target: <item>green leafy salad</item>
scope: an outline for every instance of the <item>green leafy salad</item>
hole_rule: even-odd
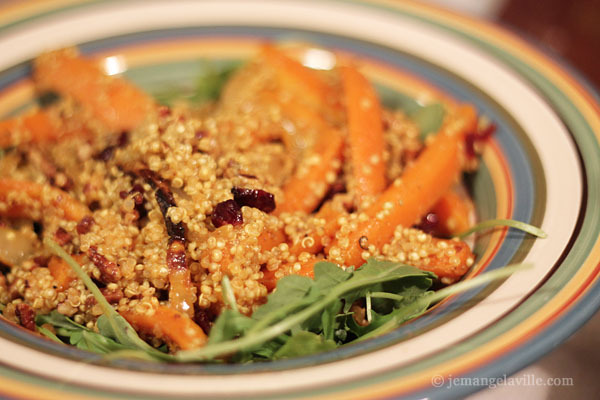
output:
[[[40,333],[60,343],[66,342],[81,349],[106,355],[110,358],[126,357],[157,361],[188,362],[222,361],[239,362],[264,361],[303,356],[330,350],[384,334],[421,315],[433,304],[449,296],[507,277],[520,269],[527,268],[526,264],[505,267],[436,291],[430,290],[436,275],[408,265],[370,259],[357,270],[344,270],[329,262],[320,262],[315,265],[314,279],[291,274],[279,280],[276,290],[268,296],[268,300],[249,317],[239,313],[226,276],[223,283],[224,295],[228,306],[217,319],[211,330],[208,344],[199,349],[180,351],[174,354],[166,354],[166,348],[156,349],[141,339],[127,321],[113,309],[90,278],[82,271],[80,266],[57,244],[48,239],[44,242],[52,251],[65,260],[92,293],[105,312],[97,321],[98,332],[84,327],[56,311],[49,314],[37,316],[36,323]],[[364,322],[358,323],[354,315],[357,303],[364,312]],[[536,228],[524,225],[529,232],[543,234]],[[55,332],[48,329],[49,324]]]

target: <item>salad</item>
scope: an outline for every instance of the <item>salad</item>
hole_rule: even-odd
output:
[[[456,284],[477,260],[469,245],[458,237],[475,231],[473,206],[460,179],[463,173],[478,169],[478,153],[495,128],[470,105],[447,101],[424,107],[430,115],[387,109],[356,61],[340,57],[334,69],[323,71],[311,70],[281,48],[265,43],[254,58],[232,72],[215,75],[194,98],[200,102],[172,101],[170,96],[151,96],[121,77],[107,75],[96,61],[82,57],[74,47],[40,55],[34,62],[33,75],[41,105],[0,123],[0,304],[2,318],[55,341],[115,357],[125,356],[168,361],[218,361],[243,362],[278,359],[320,352],[382,334],[418,316],[447,295],[512,273],[510,268]],[[516,221],[492,221],[480,226],[510,225],[543,237],[543,232]]]

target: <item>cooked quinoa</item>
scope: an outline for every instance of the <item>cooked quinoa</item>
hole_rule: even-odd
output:
[[[218,208],[236,207],[232,190],[247,189],[253,194],[272,195],[276,206],[283,200],[285,184],[295,175],[303,175],[302,169],[322,162],[312,148],[320,132],[301,119],[286,117],[276,102],[266,102],[259,94],[266,91],[287,97],[272,66],[257,59],[248,63],[230,80],[217,103],[198,106],[153,107],[134,130],[119,132],[110,131],[74,99],[64,98],[47,112],[61,124],[84,125],[83,133],[42,144],[28,144],[28,130],[11,132],[14,145],[0,160],[0,177],[31,182],[66,192],[89,209],[89,215],[78,221],[69,220],[61,207],[52,207],[52,193],[33,199],[26,191],[14,191],[0,197],[0,247],[12,247],[11,241],[29,243],[22,253],[28,255],[15,264],[0,250],[0,260],[5,265],[0,276],[0,303],[6,305],[3,316],[25,326],[27,304],[36,315],[57,311],[92,329],[103,311],[79,279],[70,279],[67,286],[61,285],[49,264],[57,260],[41,243],[42,236],[50,237],[76,258],[118,311],[152,315],[159,305],[170,305],[172,262],[186,269],[191,283],[182,309],[205,329],[224,306],[222,280],[228,275],[239,310],[247,315],[264,302],[271,287],[263,281],[267,272],[277,279],[297,272],[315,255],[309,250],[318,245],[317,259],[325,258],[346,268],[345,255],[350,244],[349,236],[367,216],[364,211],[375,198],[356,203],[356,185],[347,150],[341,159],[332,162],[324,182],[311,188],[313,193],[341,212],[337,222],[339,227],[333,236],[324,235],[327,221],[314,212],[267,212],[259,207],[241,205],[241,224],[215,222]],[[450,269],[462,262],[456,255],[462,242],[442,241],[415,227],[398,226],[391,241],[379,248],[361,237],[362,259],[378,257],[426,268],[433,259],[447,259]],[[401,111],[382,111],[386,180],[392,185],[401,179],[405,166],[416,158],[424,147],[416,124]],[[346,135],[347,128],[340,104],[332,104],[327,122]],[[341,90],[339,76],[326,72],[320,77],[335,90]],[[149,337],[155,345],[161,344],[161,337]],[[14,217],[15,206],[25,211]],[[387,218],[385,205],[379,219]]]

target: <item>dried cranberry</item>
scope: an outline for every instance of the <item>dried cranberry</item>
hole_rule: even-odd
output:
[[[199,129],[195,131],[195,137],[196,139],[200,139],[204,138],[207,134],[206,135],[206,131]]]
[[[92,225],[95,223],[94,219],[90,216],[86,216],[77,224],[76,228],[77,232],[82,235],[88,233],[91,229]]]
[[[122,131],[124,132],[121,132],[117,141],[117,147],[123,147],[128,144],[129,140],[129,133],[126,131]]]
[[[240,205],[234,200],[228,200],[218,204],[215,208],[212,215],[212,222],[215,227],[219,227],[226,224],[237,225],[241,225],[243,222],[243,218]]]
[[[258,189],[236,188],[232,188],[231,192],[233,193],[235,202],[240,206],[246,206],[256,208],[266,213],[272,212],[275,208],[275,202],[274,195],[268,192]]]
[[[465,144],[467,156],[470,158],[474,158],[477,153],[475,147],[477,142],[482,142],[488,139],[493,135],[496,130],[496,124],[490,124],[478,131],[469,133],[465,135]]]
[[[476,155],[475,147],[475,143],[477,140],[476,136],[474,133],[470,133],[465,136],[465,150],[468,157],[469,158],[474,158]]]
[[[435,232],[438,227],[439,223],[439,218],[437,214],[435,213],[430,212],[422,219],[416,227],[421,230],[425,232],[430,234],[434,232]]]
[[[215,317],[211,311],[207,309],[196,309],[194,315],[194,320],[203,330],[207,334],[209,334]]]
[[[105,148],[100,152],[93,157],[95,160],[107,162],[112,159],[116,146],[108,146]]]
[[[54,239],[59,245],[63,246],[70,242],[72,240],[72,236],[63,228],[59,227],[56,231],[54,235]]]
[[[171,114],[171,110],[169,107],[165,106],[162,106],[158,108],[158,112],[159,116],[164,117],[170,116]]]

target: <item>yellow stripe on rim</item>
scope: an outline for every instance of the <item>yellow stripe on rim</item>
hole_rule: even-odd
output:
[[[0,96],[0,116],[4,116],[19,107],[31,101],[35,98],[35,88],[32,81],[28,79],[22,79],[3,90]]]

